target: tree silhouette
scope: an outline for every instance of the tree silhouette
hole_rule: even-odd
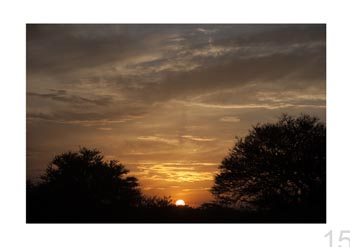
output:
[[[256,124],[245,138],[240,138],[224,159],[219,167],[219,173],[215,178],[215,183],[211,190],[217,204],[232,207],[246,207],[255,209],[278,210],[295,207],[312,209],[317,208],[325,214],[326,194],[326,127],[317,118],[306,115],[301,115],[296,118],[283,114],[276,123]]]
[[[174,206],[174,205],[170,196],[158,197],[160,196],[143,196],[142,200],[141,201],[140,207],[147,208],[165,208],[169,207]]]
[[[28,204],[27,211],[29,219],[42,216],[45,220],[52,219],[67,221],[81,219],[88,220],[95,217],[100,219],[105,214],[107,215],[111,209],[115,210],[119,209],[121,214],[125,214],[125,210],[129,208],[138,206],[141,202],[142,196],[138,186],[138,182],[135,177],[127,176],[128,170],[121,164],[114,160],[108,162],[103,160],[103,157],[98,150],[90,150],[82,147],[78,152],[67,152],[56,156],[48,166],[45,174],[41,177],[43,182],[36,185],[27,182],[27,200]]]

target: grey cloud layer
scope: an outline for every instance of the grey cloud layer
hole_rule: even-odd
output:
[[[27,32],[27,106],[28,119],[56,121],[60,123],[88,125],[109,125],[126,121],[149,115],[157,119],[152,112],[156,112],[163,103],[180,107],[195,107],[225,109],[273,109],[313,107],[325,107],[325,25],[27,25]]]
[[[303,89],[314,85],[323,87],[325,79],[325,27],[321,25],[191,25],[28,25],[28,78],[31,82],[33,78],[44,81],[49,76],[53,81],[52,86],[75,91],[82,82],[91,85],[91,90],[103,89],[116,92],[128,99],[117,104],[128,104],[133,101],[149,104],[171,100],[189,98],[205,93],[238,87],[251,83],[258,83],[257,91],[272,84],[271,90]],[[108,96],[90,100],[79,96],[71,96],[48,94],[28,93],[29,97],[34,96],[49,97],[69,103],[88,103],[105,104],[112,103]]]

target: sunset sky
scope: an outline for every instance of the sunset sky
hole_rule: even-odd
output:
[[[182,199],[191,206],[197,206],[212,199],[209,191],[218,166],[233,145],[235,136],[243,137],[253,124],[276,121],[281,112],[296,115],[300,113],[315,115],[325,122],[326,114],[326,25],[27,25],[27,178],[35,179],[45,171],[46,166],[54,155],[70,150],[74,151],[83,146],[100,150],[108,160],[117,159],[138,178],[143,192],[150,195],[170,195],[175,200]]]

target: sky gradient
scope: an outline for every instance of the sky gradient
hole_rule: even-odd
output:
[[[129,169],[139,180],[143,192],[150,195],[171,195],[174,200],[182,199],[193,207],[212,199],[209,192],[217,167],[233,145],[235,136],[243,137],[254,123],[274,122],[282,112],[294,115],[304,113],[317,116],[325,123],[326,113],[326,25],[35,25],[27,25],[27,177],[34,179],[44,172],[47,164],[54,155],[81,147],[96,148],[102,151],[106,159],[117,159]]]

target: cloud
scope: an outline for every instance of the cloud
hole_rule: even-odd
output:
[[[97,129],[105,131],[110,131],[113,129],[111,128],[105,127],[101,127]]]
[[[192,55],[195,57],[199,56],[200,57],[215,57],[222,56],[226,54],[230,53],[235,49],[231,47],[221,46],[215,46],[211,44],[210,43],[207,47],[199,48],[200,49],[195,49],[192,51]]]
[[[185,192],[200,191],[208,191],[212,188],[208,187],[203,187],[205,188],[202,187],[198,188],[186,188],[181,190]]]
[[[155,136],[141,136],[137,137],[138,140],[147,141],[162,142],[168,144],[175,145],[173,144],[178,144],[178,140],[176,139],[166,138]]]
[[[190,135],[184,135],[180,137],[194,141],[205,142],[210,142],[216,140],[215,138],[209,138],[197,137]]]
[[[151,165],[139,165],[137,168],[138,172],[134,172],[144,180],[150,180],[172,182],[180,183],[183,182],[189,182],[208,181],[212,181],[214,176],[212,172],[205,171],[201,171],[199,166],[195,167],[177,166],[171,166],[163,164],[155,164]]]
[[[206,34],[210,34],[214,33],[218,31],[218,29],[209,29],[201,28],[197,28],[196,31]]]
[[[142,116],[136,116],[129,115],[122,116],[117,119],[110,119],[105,116],[101,116],[100,114],[73,114],[71,117],[69,113],[61,115],[56,114],[36,113],[27,113],[27,120],[40,120],[45,121],[62,124],[79,125],[87,127],[94,126],[103,126],[122,123],[133,120],[142,118]],[[99,128],[106,130],[109,128]],[[91,117],[97,117],[95,118],[89,118]]]
[[[205,108],[228,109],[271,109],[269,110],[288,108],[292,107],[301,108],[325,108],[326,106],[322,104],[315,104],[317,105],[311,104],[299,104],[283,103],[263,104],[254,104],[256,103],[248,104],[212,104],[195,102],[177,101],[175,102],[177,102],[190,107],[194,106],[199,107]]]
[[[216,64],[210,65],[200,66],[193,70],[174,73],[170,73],[157,83],[141,84],[141,87],[135,88],[128,87],[125,92],[132,97],[140,98],[144,101],[150,103],[167,101],[171,99],[184,99],[208,92],[231,89],[238,89],[246,85],[258,82],[259,87],[274,85],[276,90],[281,90],[302,89],[311,86],[320,87],[317,85],[324,85],[325,79],[325,60],[313,56],[307,53],[303,54],[272,54],[268,56],[251,58],[247,59],[243,58],[228,57],[219,59]]]
[[[45,66],[37,66],[40,70],[54,75],[59,78],[64,75],[65,80],[60,83],[76,85],[75,78],[83,75],[87,80],[91,77],[103,78],[106,92],[117,92],[127,98],[137,99],[147,104],[166,101],[173,98],[183,98],[210,91],[237,87],[259,80],[259,84],[270,83],[279,80],[284,82],[280,84],[281,89],[288,87],[304,87],[306,79],[310,82],[323,83],[325,79],[325,32],[324,25],[193,25],[186,26],[166,25],[151,26],[129,25],[110,26],[98,25],[60,25],[52,26],[29,26],[28,57],[28,71],[30,80],[32,72],[38,74],[32,67],[37,61],[45,60]],[[54,99],[69,102],[89,102],[99,104],[108,104],[108,97],[80,97],[57,95],[45,95]],[[192,29],[200,32],[214,30],[209,40],[192,35]],[[79,63],[74,63],[75,59],[67,60],[62,55],[76,56]],[[175,45],[181,49],[172,50],[167,47]],[[35,55],[37,51],[48,56],[40,57]],[[55,36],[59,40],[52,39],[50,35]],[[52,66],[48,63],[54,60]]]
[[[53,92],[47,93],[46,93],[27,92],[27,96],[32,97],[39,97],[41,98],[54,100],[64,102],[70,104],[77,104],[81,105],[88,104],[102,105],[103,106],[111,103],[112,101],[112,97],[108,95],[94,95],[93,98],[87,98],[77,95],[69,95],[66,90],[50,90]]]
[[[232,116],[225,116],[227,117],[223,117],[219,120],[223,122],[228,122],[235,123],[240,122],[240,119],[238,117]]]

